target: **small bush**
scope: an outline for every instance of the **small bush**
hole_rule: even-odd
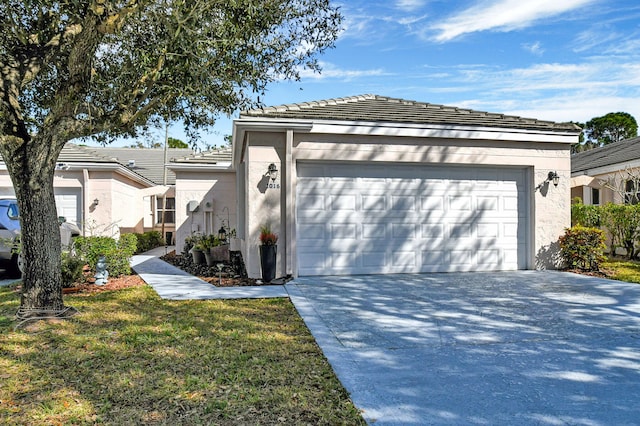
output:
[[[561,256],[566,264],[570,268],[576,268],[585,271],[595,271],[599,270],[600,264],[605,261],[604,252],[606,248],[604,241],[605,239],[604,233],[601,229],[584,227],[579,225],[566,229],[565,234],[559,238]]]
[[[74,248],[79,257],[95,272],[95,268],[98,258],[102,255],[106,256],[107,268],[110,276],[115,277],[131,273],[130,264],[130,258],[135,254],[137,239],[133,234],[122,234],[118,242],[109,237],[99,237],[95,236],[87,237],[77,237],[74,241]]]
[[[165,242],[160,232],[158,231],[149,231],[144,233],[139,233],[131,234],[136,237],[137,241],[136,248],[137,246],[136,253],[142,253],[150,250],[157,247],[164,246]]]
[[[74,256],[67,252],[62,252],[61,267],[62,279],[63,287],[72,287],[76,283],[83,281],[84,278],[83,273],[83,268],[85,263],[80,257]]]

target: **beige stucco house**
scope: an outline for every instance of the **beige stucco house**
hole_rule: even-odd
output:
[[[628,202],[637,203],[640,195],[640,137],[621,141],[587,151],[575,154],[571,158],[571,198],[580,198],[584,204],[593,205],[605,204],[611,202],[618,204]]]
[[[166,161],[191,155],[192,151],[188,149],[168,149],[165,155],[164,149],[106,148],[81,146],[70,143],[65,146],[58,159],[54,180],[57,215],[78,225],[84,235],[101,235],[116,236],[124,232],[141,232],[153,230],[161,231],[163,214],[165,219],[164,232],[169,241],[175,240],[175,174],[169,170],[165,173],[164,165]],[[13,196],[15,193],[5,164],[0,161],[0,196],[6,197]]]
[[[229,206],[232,219],[237,210],[237,230],[249,276],[260,277],[258,239],[260,226],[268,222],[279,236],[277,276],[506,270],[556,267],[556,241],[570,223],[570,145],[578,141],[580,129],[576,126],[371,95],[360,96],[253,110],[242,113],[233,126],[233,163],[229,171],[210,170],[210,180],[229,196],[218,200],[213,189],[214,205]],[[172,168],[177,172],[176,196],[182,203],[199,195],[180,197],[182,175],[192,188],[203,178],[194,170]],[[234,201],[230,190],[235,175],[238,196]],[[278,171],[277,176],[268,174],[272,163]],[[555,173],[559,176],[556,187],[550,179]],[[209,191],[204,183],[198,193]]]
[[[232,166],[232,150],[227,148],[217,150],[213,150],[183,158],[175,158],[168,163],[167,167],[176,177],[175,192],[176,218],[176,251],[181,252],[186,238],[193,234],[200,234],[204,235],[217,234],[220,228],[224,227],[227,233],[236,228],[237,218],[237,194],[235,170]]]

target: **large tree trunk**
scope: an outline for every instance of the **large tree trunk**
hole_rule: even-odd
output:
[[[6,162],[15,190],[20,210],[21,224],[21,251],[24,263],[21,305],[18,315],[21,318],[58,316],[63,317],[70,313],[64,306],[62,296],[61,261],[61,243],[53,187],[53,180],[56,161],[62,145],[36,138],[26,143],[18,144],[11,149],[3,149],[3,155],[9,157]]]

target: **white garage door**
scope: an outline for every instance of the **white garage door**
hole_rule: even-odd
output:
[[[299,275],[326,275],[507,270],[526,269],[527,249],[527,194],[526,169],[393,165],[327,164],[300,163],[298,167],[297,196],[297,254]]]
[[[55,198],[57,214],[58,217],[65,217],[67,222],[78,224],[80,220],[80,189],[70,188],[68,189],[62,188],[55,190]]]

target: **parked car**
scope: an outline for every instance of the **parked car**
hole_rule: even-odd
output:
[[[7,198],[9,199],[0,199],[0,267],[4,268],[9,276],[20,276],[23,269],[22,257],[19,252],[19,242],[21,226],[18,205],[16,199]],[[75,224],[67,222],[63,218],[59,218],[60,222],[60,230],[63,248],[69,247],[72,241],[73,237],[80,235],[80,230]]]

